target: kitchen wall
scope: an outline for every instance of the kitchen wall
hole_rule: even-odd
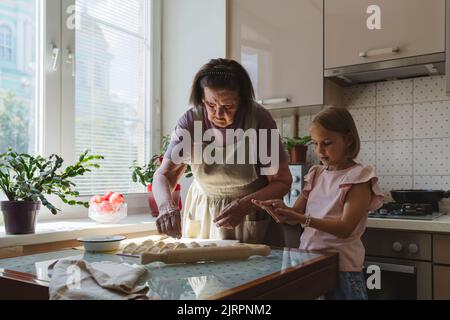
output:
[[[380,184],[386,195],[386,201],[391,201],[389,191],[393,189],[437,189],[450,190],[450,98],[445,94],[445,76],[433,76],[404,80],[383,82],[365,85],[352,86],[344,89],[343,104],[349,108],[357,124],[362,143],[359,161],[365,164],[370,164],[374,166],[380,179]],[[317,111],[299,116],[298,135],[308,135],[308,125]],[[281,132],[289,130],[285,125],[290,123],[289,118],[277,119],[277,123],[281,126]],[[441,210],[450,213],[450,200],[446,199],[441,202]],[[317,162],[310,151],[310,161]]]
[[[226,56],[226,0],[198,0],[194,1],[176,0],[163,0],[162,51],[162,72],[163,76],[162,83],[162,130],[164,134],[170,133],[175,127],[177,120],[188,108],[188,102],[192,81],[199,68],[211,59]]]
[[[162,35],[162,128],[162,134],[171,133],[174,129],[178,119],[189,107],[188,102],[192,81],[199,68],[213,58],[226,56],[226,0],[198,0],[194,1],[176,0],[164,0],[162,11],[163,18]],[[181,182],[182,187],[181,194],[183,202],[192,179],[183,178]]]

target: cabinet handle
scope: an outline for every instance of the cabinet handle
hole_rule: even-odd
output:
[[[392,53],[396,54],[400,52],[400,49],[397,47],[393,47],[391,48],[385,48],[379,49],[369,50],[362,52],[359,53],[359,56],[364,58],[367,57],[382,55],[387,54],[392,54]]]
[[[275,104],[286,103],[290,101],[289,98],[285,97],[286,98],[274,98],[259,100],[257,102],[262,105],[270,105]]]
[[[410,274],[416,274],[416,268],[415,266],[405,265],[400,264],[401,262],[398,264],[387,263],[381,262],[365,261],[364,265],[366,268],[371,265],[377,265],[382,271],[386,271],[399,273]]]

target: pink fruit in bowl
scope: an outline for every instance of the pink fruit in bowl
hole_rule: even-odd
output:
[[[102,202],[99,207],[100,211],[102,211],[106,213],[112,213],[114,209],[110,202],[106,200]]]
[[[97,196],[93,196],[90,200],[89,202],[91,205],[94,204],[99,205],[100,204],[105,200],[103,196],[95,195]]]
[[[112,194],[114,194],[114,192],[108,191],[110,192],[106,192],[104,198],[105,201],[109,201]]]
[[[109,201],[112,205],[119,205],[123,203],[124,202],[124,198],[122,194],[116,193],[114,193],[110,196]]]

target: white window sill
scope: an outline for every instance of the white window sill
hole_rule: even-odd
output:
[[[116,224],[100,224],[88,218],[76,219],[66,219],[47,221],[38,223],[36,227],[36,233],[27,235],[6,235],[4,226],[0,226],[0,248],[40,244],[71,240],[77,239],[79,237],[97,235],[103,235],[122,234],[144,232],[154,232],[157,230],[155,220],[157,219],[148,214],[142,214],[130,215],[123,220]]]

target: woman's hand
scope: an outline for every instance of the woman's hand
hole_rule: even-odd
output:
[[[238,200],[235,200],[228,204],[222,211],[214,220],[214,222],[218,228],[232,229],[239,225],[247,214],[250,212],[251,208],[246,208],[246,206]]]
[[[157,218],[156,223],[159,234],[165,234],[171,237],[179,239],[182,235],[181,228],[181,216],[179,210],[172,210],[162,214]]]
[[[252,200],[253,204],[263,209],[269,213],[277,223],[284,223],[292,225],[296,225],[300,223],[303,219],[304,215],[298,213],[285,205],[283,201],[279,199],[274,200],[261,201],[257,200]]]

